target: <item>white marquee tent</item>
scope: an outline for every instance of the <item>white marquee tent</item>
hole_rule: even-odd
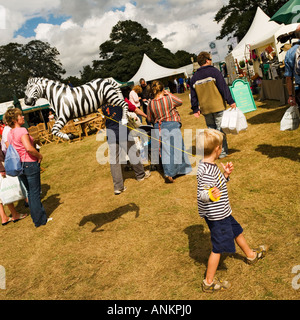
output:
[[[251,49],[254,49],[263,48],[269,45],[273,45],[276,50],[276,51],[279,56],[280,48],[283,44],[281,43],[277,43],[277,37],[283,34],[296,30],[298,23],[293,23],[295,24],[284,25],[280,25],[275,32],[270,32],[266,34],[262,37],[257,38],[256,42],[251,43]],[[299,41],[296,38],[295,41]],[[281,60],[283,59],[278,59]]]
[[[251,45],[259,39],[265,39],[270,36],[275,34],[275,32],[279,29],[280,25],[274,21],[270,21],[270,17],[268,16],[258,7],[255,16],[251,25],[247,33],[230,54],[239,61],[244,58],[245,50],[245,45]]]
[[[240,61],[245,59],[245,50],[248,50],[252,44],[258,41],[262,41],[267,38],[275,34],[279,30],[280,26],[279,24],[273,21],[270,21],[270,17],[265,14],[262,9],[258,7],[255,16],[251,25],[247,33],[244,37],[232,51],[225,59],[228,71],[228,74],[231,82],[236,78],[235,65],[235,60]]]
[[[235,66],[235,59],[238,62],[245,59],[245,53],[248,54],[250,50],[256,49],[259,55],[264,51],[266,47],[270,45],[274,48],[277,55],[280,61],[284,60],[285,52],[280,53],[280,47],[284,44],[276,42],[278,36],[295,30],[298,24],[280,25],[274,21],[270,21],[270,17],[268,16],[258,7],[255,16],[251,25],[247,33],[244,37],[229,55],[225,59],[228,71],[229,78],[230,82],[233,82],[237,76]],[[254,66],[254,71],[256,72],[259,70],[257,62]]]
[[[141,64],[139,69],[132,79],[129,80],[129,82],[134,82],[135,84],[139,83],[139,79],[143,78],[147,81],[150,81],[164,78],[181,74],[188,76],[187,66],[177,69],[172,69],[163,67],[157,64],[152,60],[151,60],[145,53]]]

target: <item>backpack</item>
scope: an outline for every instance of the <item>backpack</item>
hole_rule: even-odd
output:
[[[300,77],[300,45],[299,45],[296,50],[295,59],[295,74],[299,75]]]
[[[23,174],[23,168],[20,157],[18,153],[11,143],[10,144],[6,152],[4,163],[5,170],[7,175],[14,177],[19,176]]]

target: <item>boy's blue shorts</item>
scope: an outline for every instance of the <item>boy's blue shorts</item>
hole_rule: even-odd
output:
[[[243,229],[238,222],[234,219],[232,215],[224,219],[215,221],[211,221],[206,218],[205,219],[211,233],[211,240],[213,248],[212,247],[212,252],[217,253],[234,253],[236,252],[234,239],[242,233]]]

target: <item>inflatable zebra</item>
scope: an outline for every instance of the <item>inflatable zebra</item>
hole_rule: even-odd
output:
[[[124,100],[122,93],[117,82],[111,78],[105,79],[97,79],[78,87],[72,88],[69,86],[56,81],[45,79],[47,78],[30,78],[27,84],[24,101],[26,105],[34,106],[38,98],[43,98],[47,99],[56,115],[56,121],[52,130],[52,134],[70,141],[71,136],[65,134],[61,131],[68,121],[96,112],[103,105],[108,103],[123,107],[122,125],[127,123],[128,105]]]

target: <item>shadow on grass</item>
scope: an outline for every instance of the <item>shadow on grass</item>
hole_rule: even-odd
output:
[[[255,150],[262,153],[262,154],[267,156],[272,159],[275,158],[279,157],[283,157],[289,159],[293,161],[300,162],[300,149],[299,147],[285,146],[274,146],[267,144],[260,144],[262,145],[258,145],[258,146]]]
[[[262,113],[254,116],[253,117],[248,119],[247,122],[253,125],[263,124],[274,123],[280,123],[281,120],[284,114],[287,109],[287,107],[280,107],[280,108],[267,112]]]
[[[54,194],[46,198],[46,196],[49,190],[50,190],[50,186],[47,184],[42,184],[41,187],[41,200],[44,208],[46,212],[48,219],[54,211],[58,208],[61,203],[59,194]],[[20,200],[22,201],[19,201],[16,207],[17,212],[22,213],[30,213],[29,207],[25,207],[25,200]]]
[[[188,235],[189,245],[189,255],[194,261],[195,265],[203,265],[207,266],[208,259],[212,249],[210,237],[210,232],[204,232],[204,225],[193,225],[188,227],[183,231]],[[224,262],[227,257],[229,256],[239,260],[245,261],[245,257],[237,253],[233,254],[222,254],[218,268],[218,270],[228,270]],[[204,276],[205,278],[205,273]]]
[[[135,218],[138,218],[140,209],[139,208],[135,203],[130,203],[128,204],[120,207],[108,212],[93,214],[88,215],[82,218],[82,219],[79,224],[79,226],[84,226],[87,222],[92,222],[95,226],[91,232],[100,232],[104,231],[101,227],[106,224],[114,221],[119,218],[123,215],[129,212],[136,211]]]
[[[189,256],[194,260],[196,264],[207,264],[208,258],[211,252],[210,232],[204,232],[204,226],[202,225],[193,225],[188,227],[183,231],[188,235],[189,245]]]

